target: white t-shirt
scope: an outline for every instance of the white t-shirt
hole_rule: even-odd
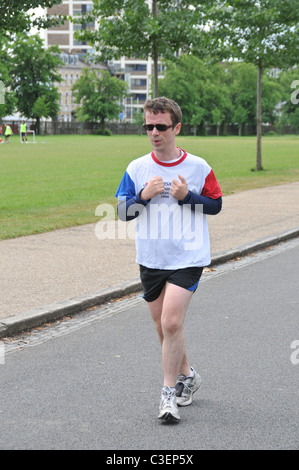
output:
[[[129,164],[117,191],[116,196],[121,201],[134,199],[135,203],[128,207],[128,215],[132,216],[137,210],[139,214],[136,220],[136,262],[149,268],[162,269],[178,269],[196,266],[206,266],[210,264],[210,245],[208,227],[205,215],[202,211],[202,205],[198,205],[195,210],[191,210],[191,206],[187,204],[180,205],[177,200],[170,193],[170,187],[173,179],[179,180],[179,174],[185,178],[190,192],[216,199],[222,195],[219,185],[211,168],[205,160],[181,150],[181,155],[178,159],[171,161],[159,161],[152,152],[133,161]],[[161,176],[164,182],[164,192],[154,197],[147,203],[139,199],[138,194],[154,176]]]

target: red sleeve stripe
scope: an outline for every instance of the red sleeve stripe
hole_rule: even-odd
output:
[[[223,195],[222,194],[220,187],[217,181],[214,173],[212,169],[209,174],[207,176],[205,180],[205,182],[201,195],[209,197],[213,199],[216,199]]]

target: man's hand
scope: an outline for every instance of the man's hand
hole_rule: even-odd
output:
[[[182,175],[178,175],[180,180],[180,182],[174,178],[170,189],[170,194],[176,199],[180,201],[181,201],[187,196],[188,192],[188,188],[187,183],[185,179]]]
[[[146,186],[142,191],[139,197],[143,200],[149,200],[155,196],[164,192],[164,183],[162,177],[158,176],[155,176],[150,180]]]

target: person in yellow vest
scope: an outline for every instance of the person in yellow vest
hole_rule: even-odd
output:
[[[6,124],[5,125],[5,139],[6,143],[10,143],[10,136],[13,135],[13,132],[10,126]]]
[[[22,139],[21,143],[22,143],[26,142],[24,143],[28,144],[27,137],[27,126],[24,120],[23,120],[20,126],[21,139]]]

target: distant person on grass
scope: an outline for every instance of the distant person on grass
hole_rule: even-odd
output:
[[[23,120],[20,126],[21,139],[22,139],[21,143],[25,143],[28,144],[27,137],[27,125],[24,120]]]
[[[165,97],[146,101],[144,108],[144,126],[154,151],[131,162],[127,168],[116,193],[118,200],[118,215],[121,220],[130,220],[136,218],[136,237],[137,261],[140,266],[140,275],[146,300],[162,347],[162,358],[163,382],[158,418],[162,420],[180,421],[178,406],[185,406],[192,403],[193,393],[199,388],[201,381],[199,374],[190,366],[187,356],[183,328],[184,319],[191,298],[197,287],[204,267],[210,264],[210,245],[206,214],[217,214],[222,208],[222,193],[213,171],[206,161],[177,147],[174,140],[181,130],[181,109],[175,102]]]
[[[8,124],[5,124],[5,139],[6,143],[11,143],[10,138],[12,134],[13,136],[13,132],[11,128]]]

